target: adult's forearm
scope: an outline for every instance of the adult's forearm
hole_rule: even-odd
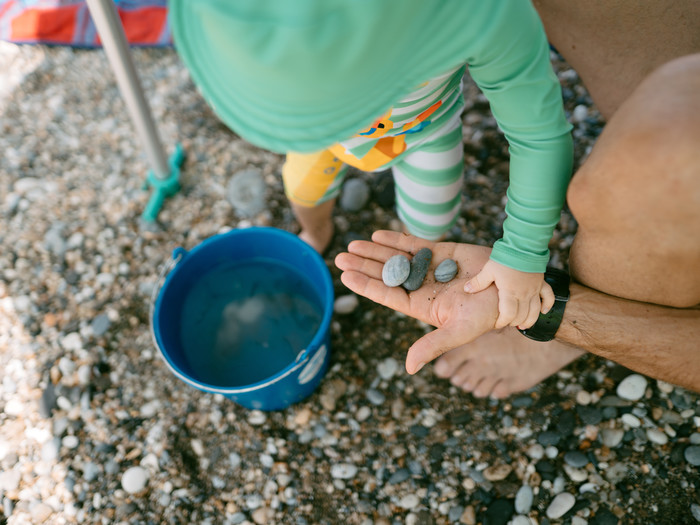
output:
[[[557,340],[573,345],[604,358],[611,360],[637,372],[700,392],[700,308],[679,309],[632,301],[604,294],[572,282],[570,300],[566,308],[562,324],[557,333]]]

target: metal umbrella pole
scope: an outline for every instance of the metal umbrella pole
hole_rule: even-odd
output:
[[[180,168],[184,160],[184,152],[180,144],[176,145],[175,150],[171,157],[167,159],[130,54],[129,46],[113,0],[85,0],[100,37],[104,49],[115,75],[121,93],[138,134],[143,142],[151,168],[144,184],[146,190],[149,186],[153,191],[141,217],[147,222],[154,222],[166,198],[176,194],[179,189]]]

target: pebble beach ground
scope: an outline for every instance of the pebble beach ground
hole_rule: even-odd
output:
[[[338,234],[327,258],[339,303],[331,326],[331,367],[314,395],[284,411],[266,412],[245,409],[222,397],[198,391],[172,376],[152,344],[149,328],[150,296],[161,268],[177,245],[190,249],[209,236],[236,227],[267,225],[297,232],[279,176],[282,158],[246,143],[222,125],[204,103],[172,49],[135,49],[132,54],[166,150],[181,142],[187,155],[182,174],[182,191],[167,201],[159,217],[160,229],[142,228],[139,218],[150,194],[141,187],[149,167],[103,51],[0,44],[0,468],[0,522],[14,525],[43,523],[376,525],[483,524],[688,524],[700,522],[700,406],[694,393],[638,375],[602,359],[586,356],[531,390],[500,401],[476,399],[434,376],[430,367],[411,377],[403,369],[405,350],[430,328],[349,293],[340,282],[332,258],[353,238],[367,238],[377,228],[399,228],[392,206],[391,177],[358,173],[360,202],[347,195],[334,217]],[[467,82],[465,201],[451,240],[488,244],[499,238],[507,176],[507,148],[483,97]],[[603,124],[574,71],[553,56],[575,135],[577,163],[584,159]],[[262,176],[263,211],[245,218],[232,181],[234,173],[253,169]],[[552,242],[554,262],[563,268],[576,226],[566,210]],[[360,198],[370,188],[370,201]]]

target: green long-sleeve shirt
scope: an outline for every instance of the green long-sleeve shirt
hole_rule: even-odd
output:
[[[569,125],[564,116],[560,86],[549,62],[549,48],[541,22],[529,0],[293,0],[171,0],[169,6],[176,47],[206,99],[225,123],[250,142],[275,151],[309,152],[324,149],[363,130],[421,83],[466,63],[471,75],[490,102],[491,110],[510,145],[510,181],[503,238],[495,243],[491,259],[524,272],[544,272],[549,256],[548,243],[559,218],[572,168],[573,148]]]
[[[529,2],[506,1],[502,2],[488,2],[490,9],[481,11],[482,19],[472,18],[469,25],[475,31],[480,28],[480,36],[467,60],[471,76],[490,102],[492,112],[509,143],[510,161],[510,179],[503,237],[495,243],[491,257],[495,261],[515,269],[527,272],[544,272],[549,258],[548,243],[559,219],[573,165],[573,146],[570,132],[571,126],[565,118],[560,86],[549,61],[549,46],[539,19]]]

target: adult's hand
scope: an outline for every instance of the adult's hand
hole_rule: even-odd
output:
[[[411,235],[389,231],[376,231],[372,237],[372,241],[354,241],[349,244],[347,253],[340,253],[335,260],[336,266],[342,271],[341,280],[349,289],[376,302],[432,325],[437,328],[414,343],[409,349],[406,361],[406,369],[409,374],[415,374],[427,363],[454,348],[472,341],[481,335],[493,329],[499,314],[497,290],[494,285],[476,294],[464,293],[464,285],[472,277],[477,274],[489,259],[490,248],[460,243],[443,242],[437,243],[418,238]],[[381,278],[384,263],[393,255],[402,254],[410,258],[423,247],[430,248],[433,254],[431,265],[423,285],[417,290],[409,292],[402,287],[386,287]],[[448,283],[435,282],[433,272],[436,266],[449,257],[458,263],[458,275]]]

